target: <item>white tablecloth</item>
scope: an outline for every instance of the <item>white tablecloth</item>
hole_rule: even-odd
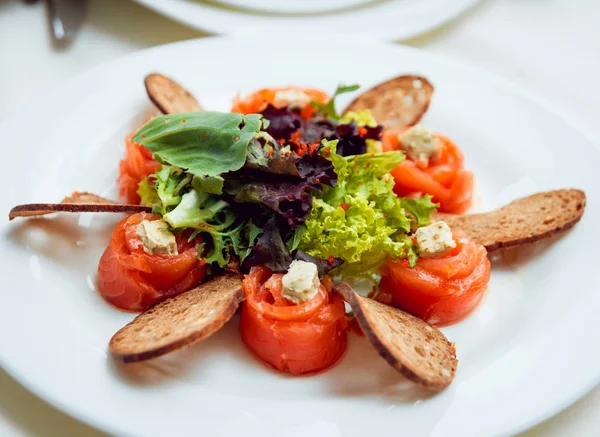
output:
[[[488,0],[461,18],[427,35],[410,40],[408,44],[444,54],[478,66],[522,84],[546,98],[593,138],[600,136],[600,124],[597,119],[600,107],[600,0]],[[65,50],[57,50],[50,41],[44,4],[28,5],[16,0],[0,0],[0,119],[46,90],[85,69],[139,49],[179,40],[199,37],[204,35],[173,22],[126,0],[90,0],[87,22],[72,46]],[[0,436],[5,437],[107,437],[103,434],[67,416],[33,396],[0,369]],[[584,437],[600,435],[600,387],[563,412],[519,437]]]

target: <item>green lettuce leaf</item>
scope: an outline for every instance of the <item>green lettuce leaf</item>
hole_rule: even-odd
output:
[[[222,188],[222,174],[240,169],[245,164],[248,144],[263,125],[262,116],[257,114],[244,115],[240,114],[212,112],[202,112],[171,114],[160,116],[145,124],[133,137],[133,141],[154,152],[154,156],[162,162],[181,168],[193,176],[210,182],[203,185],[204,191],[220,195]]]
[[[402,206],[402,201],[393,191],[394,182],[388,173],[404,159],[404,154],[397,152],[389,152],[372,155],[363,155],[343,157],[335,153],[335,142],[329,142],[326,148],[338,175],[338,183],[336,187],[324,187],[324,191],[313,200],[313,207],[300,238],[299,249],[315,257],[326,259],[331,256],[338,257],[346,262],[333,272],[344,277],[362,277],[371,279],[376,275],[386,258],[407,258],[411,264],[416,263],[417,253],[408,234],[411,228],[411,221]]]
[[[204,230],[207,223],[214,220],[219,213],[229,206],[228,202],[224,201],[206,193],[195,190],[191,190],[182,196],[179,204],[172,210],[164,215],[163,218],[172,228],[177,228],[181,229],[192,228]],[[230,224],[233,223],[234,216],[232,214],[232,219]],[[228,227],[221,224],[220,227]]]
[[[440,205],[432,202],[432,196],[428,195],[418,199],[406,198],[401,198],[401,204],[406,213],[408,213],[414,221],[417,228],[429,224],[431,215]]]
[[[151,207],[153,212],[157,213],[161,213],[162,209],[162,203],[158,195],[156,190],[155,183],[150,181],[148,177],[146,177],[139,183],[137,193],[140,196],[141,200],[140,204],[146,206]]]
[[[181,195],[189,182],[192,181],[192,177],[183,173],[181,169],[169,166],[163,166],[161,170],[141,181],[138,187],[138,193],[141,199],[141,204],[152,207],[153,212],[163,215],[180,203],[181,199]]]

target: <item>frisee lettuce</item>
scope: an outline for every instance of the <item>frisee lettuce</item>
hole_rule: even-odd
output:
[[[222,198],[198,189],[196,178],[179,168],[164,165],[161,170],[142,181],[139,186],[138,192],[141,198],[141,203],[152,207],[154,212],[161,214],[163,219],[172,229],[177,230],[193,229],[190,241],[200,233],[207,244],[202,244],[199,250],[199,257],[209,263],[215,263],[221,267],[227,266],[232,255],[237,255],[243,260],[248,254],[249,248],[261,230],[249,221],[240,220],[231,208],[231,204]]]
[[[325,259],[331,256],[338,257],[346,262],[333,273],[346,277],[361,277],[371,279],[376,275],[386,258],[407,258],[411,266],[415,264],[418,256],[415,248],[408,235],[411,229],[411,221],[402,205],[402,200],[393,193],[394,182],[388,173],[404,159],[402,152],[389,152],[371,155],[363,155],[343,157],[335,153],[336,141],[327,143],[325,151],[331,158],[338,177],[337,187],[325,187],[323,193],[314,197],[312,210],[304,225],[298,248],[312,256]],[[429,215],[436,208],[429,197],[409,202],[412,212],[417,212],[421,221],[427,221]]]
[[[427,225],[430,221],[430,214],[439,207],[439,203],[432,203],[432,195],[427,195],[418,199],[408,198],[401,198],[400,201],[402,207],[406,213],[410,215],[416,228]]]

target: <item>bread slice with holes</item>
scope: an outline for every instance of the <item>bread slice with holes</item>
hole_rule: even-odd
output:
[[[469,238],[482,245],[490,252],[535,242],[571,228],[580,220],[584,212],[586,204],[586,196],[583,191],[576,189],[561,189],[536,194],[516,200],[501,208],[491,212],[479,214],[457,215],[437,213],[432,216],[433,221],[444,220],[452,229],[459,229],[465,232]]]
[[[187,292],[159,303],[142,313],[115,334],[109,342],[109,349],[114,359],[126,363],[130,363],[152,359],[200,341],[208,337],[220,329],[234,314],[244,297],[240,275],[227,274],[214,278]]]
[[[379,354],[393,367],[405,377],[430,390],[441,390],[448,386],[454,378],[458,362],[454,345],[448,340],[440,330],[422,320],[403,311],[359,295],[347,284],[347,283],[339,282],[334,287],[334,291],[340,294],[351,307],[360,326],[366,337],[373,345]]]

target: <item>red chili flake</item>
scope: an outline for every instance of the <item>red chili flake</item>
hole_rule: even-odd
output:
[[[388,218],[388,214],[386,212],[385,214],[384,212],[383,217],[387,219]]]
[[[328,148],[325,150],[325,154],[326,156],[330,156],[331,154],[331,150],[332,149]]]
[[[202,266],[206,264],[206,260],[202,259],[203,260],[199,260],[199,265]]]
[[[366,128],[365,127],[359,126],[358,129],[358,133],[360,137],[364,137],[366,136],[368,132]]]
[[[308,146],[303,144],[299,144],[298,147],[295,152],[298,156],[302,156],[308,152]]]
[[[188,120],[184,119],[183,118],[182,123],[186,123],[187,121]]]
[[[315,182],[318,183],[320,183],[320,178],[316,177],[318,178],[315,178]]]
[[[284,140],[286,139],[279,139],[278,142],[280,145],[284,145],[286,141]]]
[[[273,150],[268,150],[267,155],[268,153],[268,155],[270,158],[273,154]]]
[[[335,257],[333,256],[329,256],[328,258],[328,262],[331,267],[333,265],[335,261]]]
[[[203,133],[201,136],[202,139],[206,139],[207,137],[206,133]]]
[[[339,205],[343,210],[347,211],[350,207],[351,206],[347,203],[343,202]]]

